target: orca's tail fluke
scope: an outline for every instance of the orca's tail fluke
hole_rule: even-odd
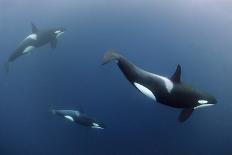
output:
[[[8,61],[7,60],[4,64],[4,68],[6,73],[9,73],[10,62]]]
[[[117,53],[113,50],[110,50],[106,52],[103,57],[102,61],[102,65],[104,65],[108,63],[113,60],[118,60],[121,56],[121,55]]]

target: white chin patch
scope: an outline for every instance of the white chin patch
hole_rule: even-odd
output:
[[[26,39],[38,40],[37,39],[37,35],[36,34],[33,34],[29,35]]]
[[[100,129],[104,129],[98,125],[100,124],[94,123],[93,122],[91,127],[93,128]]]
[[[63,117],[65,117],[65,118],[73,122],[74,122],[74,119],[70,116],[67,115]]]
[[[209,102],[206,100],[198,100],[198,103],[201,104],[207,104]]]
[[[143,94],[152,99],[155,101],[156,101],[156,97],[154,95],[149,89],[138,83],[134,82],[135,87],[138,89],[139,89],[139,91],[143,93]]]
[[[214,105],[212,104],[204,104],[200,105],[193,108],[196,109],[206,107]]]
[[[29,52],[35,48],[34,46],[29,46],[25,48],[23,52],[25,54]]]

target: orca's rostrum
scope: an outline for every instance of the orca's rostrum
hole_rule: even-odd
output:
[[[103,65],[113,60],[115,60],[118,66],[130,83],[138,89],[142,93],[155,101],[172,107],[179,108],[183,109],[178,118],[180,122],[186,121],[195,109],[202,107],[210,106],[216,104],[217,100],[212,96],[207,93],[197,89],[185,84],[181,80],[181,67],[182,66],[178,65],[174,74],[169,78],[168,78],[148,72],[138,67],[130,62],[125,58],[121,55],[113,51],[108,51],[104,56],[102,62]]]

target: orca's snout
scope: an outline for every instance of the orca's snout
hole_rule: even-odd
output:
[[[106,127],[106,125],[102,123],[101,122],[100,127],[103,129],[107,128]]]
[[[214,105],[218,103],[217,99],[213,96],[210,96],[207,101],[208,101],[207,105],[208,104]]]
[[[217,104],[218,102],[216,98],[214,96],[213,99],[212,104]]]

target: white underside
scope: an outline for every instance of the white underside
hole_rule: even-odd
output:
[[[194,107],[194,109],[203,108],[204,107],[208,107],[213,105],[215,104],[204,104]]]
[[[154,95],[149,89],[138,83],[134,82],[135,87],[138,89],[139,89],[139,91],[143,93],[143,94],[152,99],[155,101],[156,101],[156,97]]]
[[[74,119],[70,116],[67,115],[63,117],[65,117],[65,118],[73,122],[74,122]]]
[[[23,52],[24,54],[28,53],[36,47],[33,46],[29,46],[25,48]]]

